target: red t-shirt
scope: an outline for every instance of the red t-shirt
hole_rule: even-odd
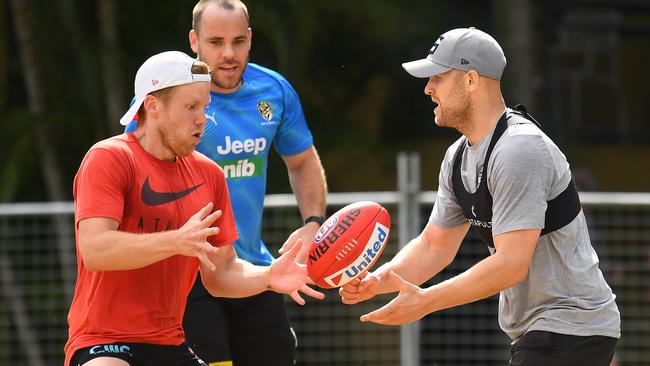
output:
[[[75,231],[78,237],[78,222],[84,218],[103,217],[118,220],[120,232],[147,233],[177,229],[209,202],[214,202],[214,210],[220,209],[224,214],[212,225],[221,227],[220,234],[207,239],[214,246],[229,245],[238,238],[223,171],[217,164],[198,152],[171,162],[161,161],[144,150],[132,134],[122,134],[95,144],[87,153],[75,177],[74,186]],[[74,296],[68,317],[69,339],[65,348],[67,366],[75,350],[92,345],[119,341],[179,346],[184,340],[184,333],[181,324],[187,296],[197,276],[199,264],[198,258],[177,255],[136,270],[91,272],[87,270],[79,253],[77,241],[78,276]]]

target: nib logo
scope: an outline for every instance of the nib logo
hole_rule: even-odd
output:
[[[159,80],[153,79],[152,81],[152,85],[154,85],[154,86],[158,84],[159,82]]]
[[[461,65],[469,65],[470,63],[469,61],[463,58],[461,58],[461,62],[460,60]]]

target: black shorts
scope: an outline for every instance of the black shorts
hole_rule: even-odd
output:
[[[514,366],[524,365],[529,366],[573,366],[578,365],[601,366],[609,366],[613,357],[617,340],[619,339],[605,336],[581,336],[567,335],[543,331],[531,331],[526,333],[510,348],[511,356],[509,365]]]
[[[120,359],[126,361],[132,366],[156,366],[163,365],[186,366],[207,366],[204,362],[199,359],[190,349],[186,342],[177,346],[158,345],[139,343],[131,343],[120,342],[108,344],[100,344],[80,349],[75,352],[71,359],[69,366],[74,366],[81,365],[94,359],[102,357],[110,357]]]
[[[282,365],[294,365],[295,359],[296,338],[289,324],[283,295],[268,291],[252,297],[237,299],[216,298],[209,295],[203,287],[199,276],[189,296],[183,322],[187,341],[194,352],[209,365],[228,366],[233,364],[237,366]]]

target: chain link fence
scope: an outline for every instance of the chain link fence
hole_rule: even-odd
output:
[[[507,365],[509,339],[498,329],[496,297],[429,315],[414,325],[404,328],[361,323],[358,319],[360,315],[385,304],[393,296],[385,295],[355,306],[343,305],[335,290],[329,290],[324,301],[311,300],[304,306],[297,305],[288,299],[286,304],[299,341],[298,365]],[[76,271],[71,203],[0,205],[0,365],[61,365],[63,361],[63,346],[67,338],[66,317],[72,293]],[[583,194],[582,198],[594,245],[601,259],[601,268],[614,291],[622,314],[622,337],[617,348],[616,365],[634,366],[650,365],[650,194]],[[405,194],[398,192],[360,192],[340,194],[333,193],[328,196],[330,214],[349,202],[370,199],[380,202],[391,212],[392,226],[389,243],[377,266],[391,258],[414,230],[422,228],[433,203],[435,192]],[[267,198],[264,225],[264,237],[272,251],[276,251],[289,233],[301,222],[292,195],[272,195]],[[441,281],[465,270],[488,254],[484,245],[470,234],[463,244],[455,261],[429,284]],[[409,207],[405,202],[410,200],[417,203]],[[402,215],[404,210],[409,210],[411,215]]]

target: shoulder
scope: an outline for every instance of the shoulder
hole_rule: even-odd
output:
[[[244,76],[248,79],[252,81],[260,82],[268,84],[275,84],[276,87],[280,87],[284,90],[293,90],[293,88],[286,78],[278,72],[254,63],[248,63]]]
[[[95,143],[90,149],[91,150],[95,149],[118,150],[128,149],[129,139],[129,135],[126,133],[122,133],[124,134],[117,135]]]
[[[507,181],[533,175],[541,177],[555,177],[555,155],[552,151],[554,145],[535,124],[523,119],[523,121],[509,121],[509,127],[503,134],[495,146],[488,163],[489,177],[495,179],[499,177]]]
[[[75,177],[75,183],[78,179],[86,180],[93,176],[94,181],[101,181],[105,183],[121,182],[125,184],[134,176],[138,165],[136,161],[135,153],[132,148],[132,143],[137,143],[125,134],[121,134],[95,143],[88,151],[84,157],[78,169],[77,175]]]
[[[133,142],[127,133],[123,133],[123,134],[111,137],[96,143],[89,149],[87,155],[112,157],[117,158],[125,158],[132,155],[131,143]]]
[[[286,79],[279,73],[275,71],[260,65],[253,63],[248,63],[247,67],[245,71],[245,75],[250,78],[264,78],[272,80],[282,80],[286,81]]]
[[[522,117],[515,115],[508,120],[508,127],[495,146],[493,155],[508,160],[515,160],[528,159],[535,161],[548,158],[550,153],[548,144],[549,140],[539,128],[538,126]]]

